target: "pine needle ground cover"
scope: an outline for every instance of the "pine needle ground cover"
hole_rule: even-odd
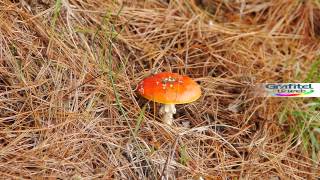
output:
[[[256,83],[269,82],[320,82],[320,1],[274,0],[269,1],[257,0],[238,1],[210,0],[195,1],[171,0],[134,0],[130,1],[92,0],[58,0],[54,1],[40,0],[35,1],[23,0],[19,1],[1,0],[0,6],[0,176],[4,179],[147,179],[228,179],[315,179],[320,176],[319,164],[320,154],[320,102],[318,98],[263,98],[250,95],[248,86]],[[159,115],[159,104],[150,102],[139,96],[136,91],[137,84],[152,72],[174,72],[192,77],[201,86],[202,96],[196,102],[184,105],[178,105],[173,126],[163,124]]]

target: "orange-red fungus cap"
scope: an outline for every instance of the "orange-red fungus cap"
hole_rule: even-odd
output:
[[[180,75],[175,73],[163,72],[151,76],[146,78],[139,83],[138,88],[140,95],[149,100],[160,103],[165,104],[180,104],[189,103],[194,101],[198,99],[201,95],[201,90],[199,85],[189,77]]]

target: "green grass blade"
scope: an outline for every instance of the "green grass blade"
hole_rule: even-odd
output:
[[[308,83],[313,81],[317,82],[320,81],[320,69],[319,71],[320,67],[319,68],[320,64],[320,58],[318,58],[311,66],[311,68],[308,73],[306,79],[302,82],[304,82]]]
[[[147,105],[144,105],[140,112],[139,116],[137,120],[136,126],[134,132],[135,136],[137,136],[139,130],[144,119],[144,116]]]
[[[60,14],[61,9],[62,5],[62,0],[56,0],[54,8],[53,17],[51,23],[51,27],[54,31],[54,29],[56,25],[57,20]]]

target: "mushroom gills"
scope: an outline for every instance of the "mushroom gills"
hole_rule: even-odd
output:
[[[177,113],[176,112],[175,104],[164,104],[160,109],[160,114],[164,115],[163,116],[163,122],[169,125],[172,125],[173,119],[173,114]]]

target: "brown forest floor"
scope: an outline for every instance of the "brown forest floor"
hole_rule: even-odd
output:
[[[306,79],[316,82],[320,44],[320,1],[276,0],[267,1],[259,0],[234,1],[214,0],[191,1],[177,0],[134,0],[122,1],[100,0],[19,0],[1,0],[0,6],[0,176],[4,179],[30,178],[43,177],[83,179],[158,179],[162,176],[180,179],[224,179],[228,178],[267,179],[315,179],[320,176],[319,163],[320,153],[316,142],[320,137],[315,130],[319,124],[309,123],[319,108],[310,109],[317,99],[261,98],[250,96],[247,90],[248,85],[261,82],[300,82]],[[159,104],[148,102],[135,92],[136,85],[153,70],[176,72],[189,75],[201,85],[203,94],[198,101],[185,105],[178,105],[173,128],[163,124],[158,115]],[[304,133],[314,132],[310,141]],[[301,131],[299,123],[306,127],[308,131]]]

